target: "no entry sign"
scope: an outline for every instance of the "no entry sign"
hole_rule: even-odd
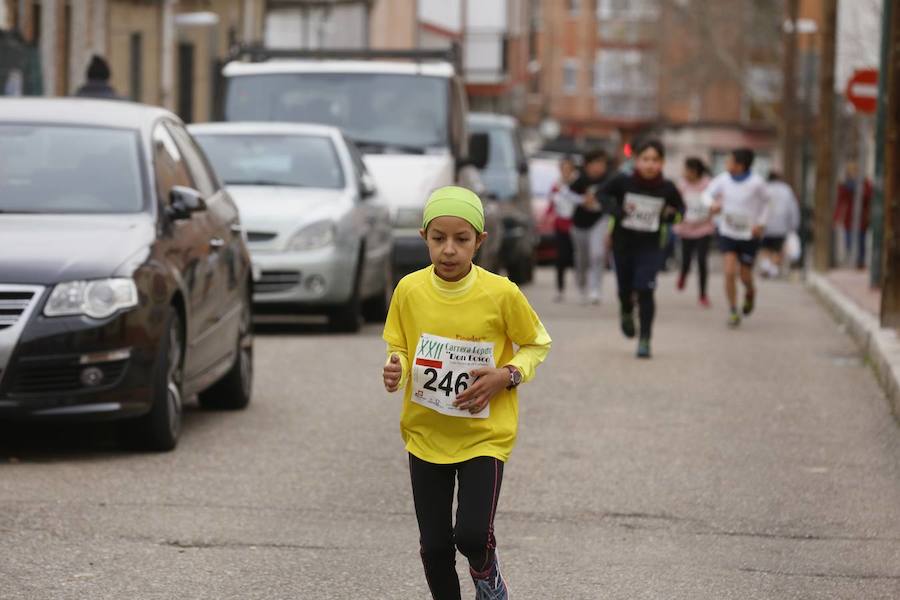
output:
[[[848,82],[846,89],[846,96],[856,110],[862,113],[871,114],[877,110],[878,86],[878,71],[875,69],[864,69],[860,70],[856,70]]]

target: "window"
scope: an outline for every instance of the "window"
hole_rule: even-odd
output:
[[[154,130],[153,139],[154,165],[158,199],[164,205],[168,205],[172,188],[176,186],[195,187],[181,153],[173,138],[163,124],[158,124]]]
[[[143,63],[142,54],[142,33],[136,32],[131,34],[130,39],[130,63],[129,72],[130,94],[132,100],[138,102],[142,102],[142,67]]]
[[[36,124],[21,125],[5,123],[0,126],[0,212],[27,212],[63,214],[128,213],[139,212],[144,206],[142,165],[139,156],[139,133],[131,130],[80,126],[63,126]]]
[[[597,111],[607,117],[630,119],[643,119],[653,117],[657,112],[658,63],[654,53],[633,49],[615,49],[605,48],[597,51],[593,71],[593,90],[597,98]]]
[[[580,67],[580,62],[576,59],[565,59],[563,66],[563,90],[565,94],[570,95],[576,94],[578,89],[578,71]]]
[[[568,11],[570,15],[574,17],[580,15],[581,5],[581,0],[567,0]]]
[[[308,122],[333,125],[343,129],[366,153],[387,151],[395,147],[423,152],[429,148],[445,148],[449,145],[448,118],[450,95],[447,77],[372,73],[310,73],[247,75],[229,78],[225,108],[226,121],[273,121]]]
[[[177,143],[199,192],[207,199],[216,193],[218,186],[215,178],[212,174],[203,154],[197,147],[185,129],[180,125],[167,122],[166,127]]]
[[[315,135],[278,134],[197,134],[196,139],[203,148],[225,185],[302,187],[332,189],[341,189],[345,187],[343,168],[330,137]]]

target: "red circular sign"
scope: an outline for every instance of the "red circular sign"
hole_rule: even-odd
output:
[[[860,70],[856,70],[853,75],[847,83],[846,92],[847,98],[856,109],[857,111],[868,114],[872,114],[877,110],[878,90],[878,73],[877,69],[864,69]]]

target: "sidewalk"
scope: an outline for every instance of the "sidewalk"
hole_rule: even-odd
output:
[[[880,292],[870,288],[868,271],[836,270],[823,275],[811,271],[807,277],[808,286],[824,303],[840,322],[846,326],[848,331],[865,352],[890,402],[895,418],[900,419],[900,342],[897,331],[880,327],[879,317],[880,305]]]

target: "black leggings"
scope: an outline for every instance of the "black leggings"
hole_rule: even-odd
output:
[[[556,268],[557,291],[561,294],[565,288],[565,275],[566,269],[570,268],[573,264],[573,256],[574,250],[571,236],[569,232],[564,232],[556,230],[555,237],[557,249]]]
[[[468,559],[471,573],[475,576],[489,570],[493,563],[496,544],[493,525],[503,474],[504,462],[492,457],[479,457],[460,463],[443,465],[426,462],[410,454],[409,459],[413,496],[420,534],[420,552],[429,588],[434,600],[461,600],[460,588],[455,566],[456,548]],[[452,506],[456,478],[460,481],[455,529],[452,522]]]
[[[711,240],[711,236],[705,236],[697,239],[682,239],[682,258],[681,277],[685,278],[690,271],[694,251],[696,250],[699,272],[699,283],[700,295],[704,298],[707,294],[708,266],[708,253]]]
[[[650,339],[652,334],[652,326],[655,315],[655,305],[654,290],[650,289],[636,291],[639,309],[639,337],[642,339]],[[634,298],[635,292],[631,291],[624,293],[620,289],[620,300],[622,312],[630,314],[633,310]]]
[[[618,248],[615,253],[615,261],[619,296],[622,313],[630,315],[633,311],[635,295],[639,306],[640,330],[640,338],[649,339],[652,334],[652,326],[655,314],[655,304],[654,293],[656,285],[656,276],[664,257],[660,250],[651,248],[629,251],[623,248]]]

